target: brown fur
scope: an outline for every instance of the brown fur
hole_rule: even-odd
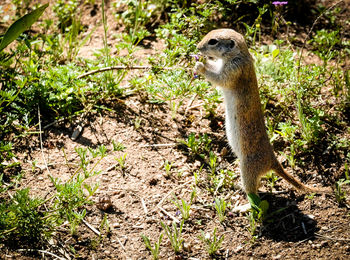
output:
[[[259,94],[257,80],[252,58],[242,35],[230,29],[220,29],[209,32],[197,46],[203,55],[207,56],[207,60],[205,63],[197,62],[195,70],[200,74],[206,77],[207,80],[223,89],[226,106],[226,124],[229,118],[233,130],[227,129],[228,135],[235,135],[230,144],[240,160],[240,164],[243,187],[246,193],[257,193],[261,176],[265,175],[268,171],[272,170],[300,191],[309,192],[325,192],[319,189],[314,189],[303,184],[298,180],[283,170],[274,153],[265,128],[264,119]],[[213,60],[222,60],[221,63],[215,64]],[[231,136],[228,136],[230,142]]]

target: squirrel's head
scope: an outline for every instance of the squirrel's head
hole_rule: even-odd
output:
[[[231,29],[218,29],[210,32],[204,37],[197,47],[199,51],[210,59],[222,59],[224,60],[247,57],[251,57],[250,56],[248,49],[244,39],[242,35],[235,31]]]

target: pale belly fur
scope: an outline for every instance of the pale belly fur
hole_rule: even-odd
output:
[[[232,150],[236,155],[239,158],[241,158],[241,153],[239,145],[239,129],[237,126],[235,104],[235,98],[231,90],[226,89],[222,89],[224,98],[225,106],[225,119],[226,133],[228,140],[230,146],[231,146]]]

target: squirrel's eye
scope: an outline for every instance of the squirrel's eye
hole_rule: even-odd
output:
[[[212,40],[209,40],[208,44],[211,45],[216,45],[218,42],[218,40],[214,39],[210,39]]]
[[[230,40],[229,46],[231,49],[235,47],[235,42],[232,40]]]

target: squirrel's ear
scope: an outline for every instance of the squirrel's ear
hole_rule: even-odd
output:
[[[229,48],[231,48],[231,49],[235,47],[236,44],[235,43],[233,40],[230,40],[229,44]]]

